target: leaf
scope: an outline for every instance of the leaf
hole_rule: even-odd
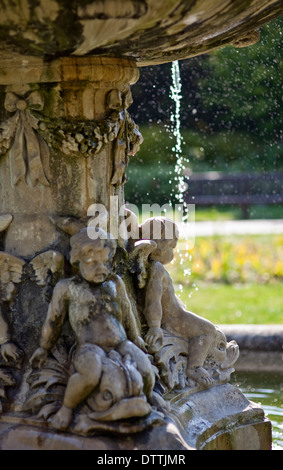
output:
[[[38,418],[42,418],[45,420],[46,420],[53,414],[57,412],[59,407],[58,403],[54,403],[56,402],[52,403],[49,403],[43,406],[37,415]]]
[[[37,413],[42,407],[48,404],[59,402],[61,403],[63,400],[65,389],[65,387],[57,387],[57,389],[52,392],[46,392],[45,388],[40,389],[30,395],[23,405],[22,411],[32,411],[33,414]]]
[[[8,371],[2,368],[0,368],[0,384],[4,385],[5,386],[11,386],[15,385],[16,382],[13,376],[10,371]]]
[[[57,374],[53,374],[52,372],[48,372],[50,373],[41,374],[37,379],[32,382],[31,387],[32,390],[43,385],[45,388],[47,390],[54,385],[61,384],[65,386],[68,380],[68,377]]]

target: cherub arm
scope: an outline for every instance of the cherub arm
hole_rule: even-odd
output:
[[[163,312],[162,307],[163,283],[163,279],[165,272],[165,270],[162,264],[158,262],[151,263],[151,266],[146,289],[144,315],[147,325],[149,329],[145,337],[147,343],[152,352],[157,348],[161,346],[163,342],[163,333],[161,328],[162,316]]]
[[[148,327],[156,327],[160,328],[162,319],[162,306],[163,284],[163,279],[165,270],[162,264],[158,262],[154,262],[151,266],[146,289],[145,300],[144,314]]]
[[[0,346],[10,341],[11,339],[7,322],[5,320],[3,317],[1,310],[0,311]]]
[[[121,307],[122,313],[122,323],[127,335],[128,339],[133,342],[142,349],[145,350],[145,346],[140,334],[136,318],[135,318],[128,295],[127,294],[124,282],[120,277],[116,275],[115,280],[117,291],[118,300]]]
[[[59,335],[65,319],[67,311],[68,288],[69,284],[65,281],[61,281],[55,286],[50,304],[48,310],[46,318],[41,331],[40,346],[34,353],[30,361],[31,365],[35,368],[38,364],[40,368],[46,360],[48,352],[54,345]]]

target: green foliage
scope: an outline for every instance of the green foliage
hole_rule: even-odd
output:
[[[227,46],[214,52],[179,62],[182,84],[181,119],[181,130],[183,138],[183,156],[189,160],[190,171],[260,171],[279,170],[283,168],[282,122],[283,116],[282,85],[283,58],[282,54],[283,16],[261,28],[261,39],[258,44],[242,49]],[[133,118],[140,126],[144,141],[138,154],[131,161],[128,172],[129,181],[125,188],[128,202],[158,202],[162,204],[168,201],[175,190],[174,170],[176,157],[173,150],[175,144],[170,118],[174,110],[174,103],[170,97],[171,75],[171,64],[164,64],[160,66],[142,68],[140,80],[133,88],[134,103],[130,109]]]
[[[231,128],[242,129],[261,137],[279,139],[282,128],[283,109],[282,104],[282,79],[283,65],[282,54],[283,20],[279,19],[267,25],[261,29],[261,41],[255,45],[247,48],[239,49],[229,46],[216,51],[210,55],[208,63],[211,69],[211,74],[201,81],[204,91],[202,95],[202,101],[210,113],[214,114],[213,128]]]

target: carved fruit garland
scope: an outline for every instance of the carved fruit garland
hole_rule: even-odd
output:
[[[21,180],[33,187],[39,182],[45,186],[50,185],[44,171],[42,160],[49,158],[49,149],[46,143],[37,132],[39,119],[32,114],[32,111],[41,111],[45,105],[39,92],[33,91],[27,97],[19,96],[12,92],[7,92],[5,99],[4,106],[7,111],[13,113],[13,116],[1,124],[2,132],[0,135],[0,153],[5,153],[9,150],[11,174],[11,182],[13,187],[17,185]]]

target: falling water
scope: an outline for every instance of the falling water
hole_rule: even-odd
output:
[[[173,61],[171,69],[172,79],[172,84],[170,88],[170,98],[174,101],[175,105],[175,109],[171,116],[172,129],[175,140],[175,145],[172,149],[176,157],[175,170],[175,174],[174,179],[177,183],[177,192],[175,195],[178,204],[182,204],[184,209],[183,216],[183,220],[185,221],[187,217],[187,207],[184,200],[184,192],[186,188],[186,184],[184,180],[184,170],[189,159],[185,158],[182,152],[182,144],[183,138],[181,132],[181,124],[180,117],[181,101],[182,97],[181,92],[182,86],[180,74],[179,61]]]
[[[173,192],[177,203],[178,209],[182,211],[181,216],[182,227],[187,226],[188,221],[194,223],[194,213],[192,214],[190,210],[190,206],[185,203],[184,196],[187,186],[184,175],[184,170],[188,167],[189,159],[183,155],[182,148],[183,138],[181,132],[181,121],[180,116],[182,95],[181,94],[182,85],[181,81],[180,70],[178,61],[173,61],[171,68],[172,84],[170,88],[170,98],[174,101],[175,107],[174,111],[171,115],[171,131],[175,139],[175,144],[172,150],[176,159],[175,165],[174,180],[176,183],[172,191]],[[193,246],[192,241],[191,234],[185,231],[185,234],[181,229],[182,235],[182,240],[181,244],[184,248],[180,248],[180,243],[178,244],[179,248],[177,250],[180,265],[182,265],[187,257],[191,260],[191,254],[189,257],[189,247]],[[191,275],[191,269],[184,269],[184,277]],[[197,287],[194,283],[191,287],[198,291]],[[184,290],[181,284],[178,289],[180,291]],[[193,245],[194,243],[194,235],[193,237]],[[188,295],[191,297],[192,293]]]

